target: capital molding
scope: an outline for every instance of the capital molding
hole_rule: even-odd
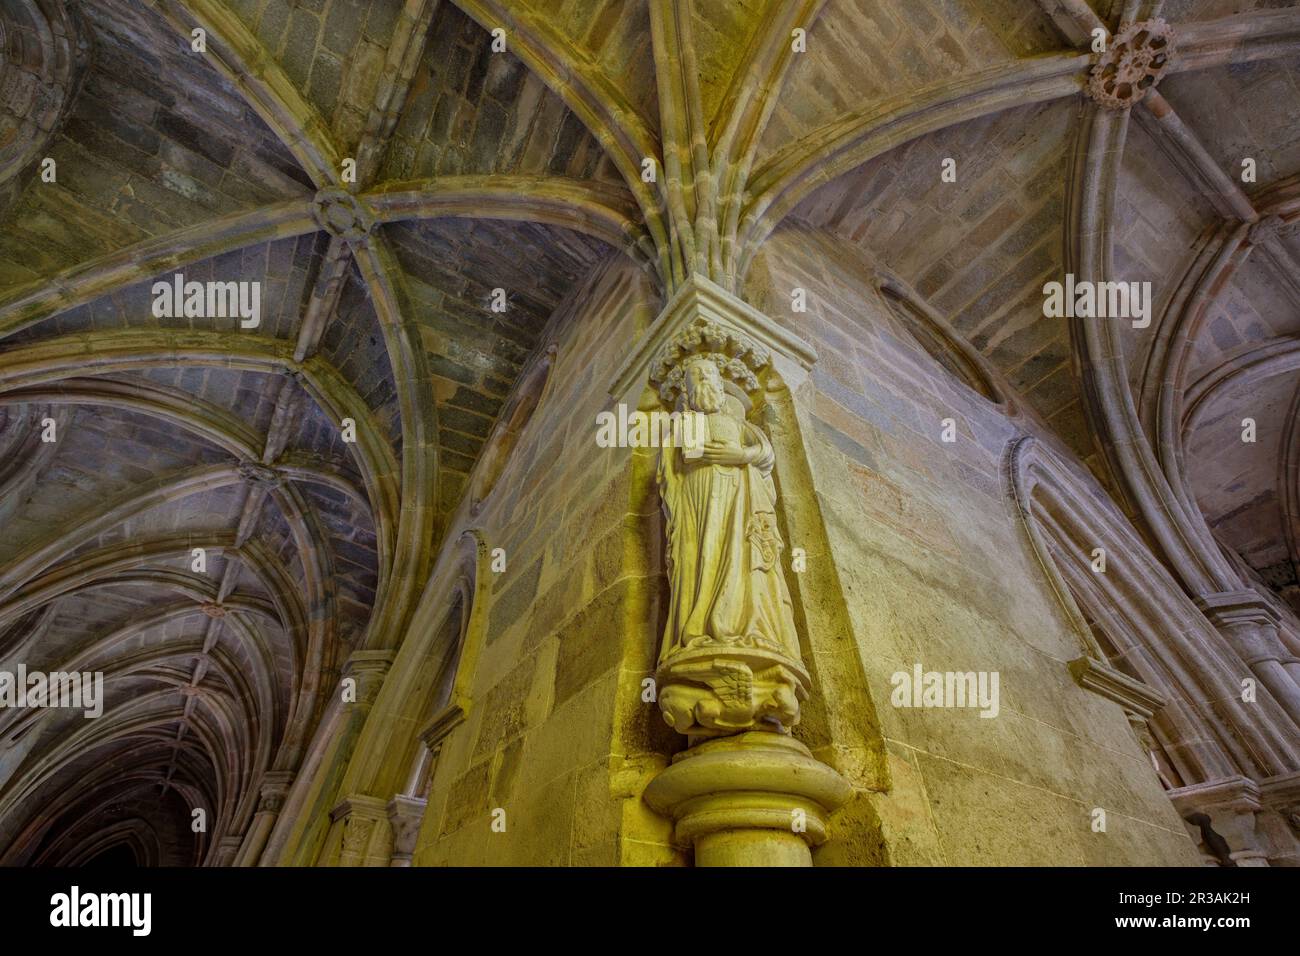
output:
[[[375,676],[383,677],[391,667],[395,656],[392,651],[380,650],[378,651],[355,651],[346,660],[342,669],[342,676],[362,679]]]
[[[1280,614],[1254,590],[1243,590],[1206,595],[1196,599],[1196,605],[1219,631],[1225,636],[1246,663],[1253,666],[1259,662],[1283,660],[1288,657],[1279,639]]]
[[[387,805],[387,813],[393,835],[394,860],[408,865],[414,853],[416,842],[427,804],[427,800],[407,795],[396,795]]]
[[[772,355],[807,371],[817,362],[817,355],[812,346],[741,299],[709,280],[699,276],[692,276],[681,285],[650,326],[634,344],[628,357],[619,368],[609,388],[609,394],[616,400],[632,399],[650,377],[652,363],[674,336],[685,330],[690,323],[701,319],[751,341]]]
[[[1229,625],[1248,624],[1271,625],[1276,628],[1280,623],[1280,615],[1261,595],[1252,590],[1241,590],[1209,594],[1195,599],[1196,606],[1209,618],[1217,624],[1221,623]]]
[[[393,651],[355,651],[346,661],[342,670],[342,677],[355,679],[357,686],[357,704],[368,705],[373,702],[393,662],[395,656]]]
[[[374,821],[388,819],[388,803],[382,799],[362,794],[353,794],[346,797],[333,807],[330,812],[330,818],[333,823],[355,816],[362,819]]]
[[[1199,811],[1207,813],[1216,810],[1240,813],[1256,813],[1261,807],[1261,787],[1253,781],[1241,775],[1184,787],[1169,791],[1168,796],[1180,814],[1185,816],[1189,813]]]
[[[1207,836],[1207,823],[1226,846],[1229,858],[1239,866],[1268,866],[1267,855],[1261,846],[1257,831],[1258,813],[1263,808],[1260,785],[1245,777],[1238,776],[1168,791],[1168,796],[1184,822],[1200,829],[1201,837],[1209,845],[1214,835]]]
[[[259,796],[258,811],[278,813],[282,808],[294,778],[294,773],[290,771],[273,771],[265,774],[259,788]]]
[[[374,863],[371,859],[372,843],[389,839],[390,833],[386,801],[366,795],[354,794],[345,798],[330,811],[331,824],[341,827],[339,865],[349,867]],[[382,855],[386,861],[388,854],[385,850]]]
[[[1283,811],[1300,811],[1300,771],[1266,778],[1260,782],[1259,786],[1263,802],[1269,807]]]

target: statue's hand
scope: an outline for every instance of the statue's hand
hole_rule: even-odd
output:
[[[701,457],[702,461],[712,464],[732,466],[743,466],[752,462],[752,451],[735,444],[716,441],[709,441],[704,446]]]

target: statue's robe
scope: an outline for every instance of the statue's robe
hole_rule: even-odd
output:
[[[667,560],[672,600],[660,660],[681,650],[712,644],[768,649],[798,661],[800,656],[790,600],[779,562],[781,543],[775,517],[775,494],[771,478],[774,457],[770,443],[760,429],[726,412],[709,414],[709,436],[714,440],[760,448],[756,462],[739,467],[685,459],[681,448],[663,448],[659,462],[658,483],[667,524]]]

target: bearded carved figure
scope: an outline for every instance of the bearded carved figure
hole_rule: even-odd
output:
[[[734,378],[756,387],[752,366],[767,359],[753,349],[739,357],[722,352],[695,352],[658,367],[666,382],[660,393],[674,396],[683,420],[678,434],[690,438],[661,449],[657,478],[666,522],[667,566],[672,595],[657,673],[660,706],[667,723],[679,732],[700,738],[762,729],[785,733],[798,721],[800,701],[807,696],[810,680],[802,665],[790,599],[781,564],[782,543],[776,520],[776,495],[771,476],[775,456],[766,434],[746,419],[745,394]],[[716,332],[714,344],[725,344],[727,333]],[[724,382],[722,368],[727,368],[734,381]]]

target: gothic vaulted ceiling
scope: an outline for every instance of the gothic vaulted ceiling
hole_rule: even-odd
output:
[[[516,382],[547,345],[547,320],[584,276],[611,256],[632,256],[666,293],[693,272],[738,291],[757,248],[783,222],[824,229],[920,291],[1000,371],[1037,415],[1124,497],[1094,407],[1123,391],[1177,493],[1197,506],[1220,545],[1285,594],[1295,587],[1300,482],[1300,15],[1293,3],[1242,0],[935,0],[4,0],[0,32],[0,667],[104,672],[103,718],[56,711],[0,711],[0,861],[80,862],[102,849],[105,832],[152,862],[200,863],[211,848],[191,834],[189,807],[213,807],[211,833],[238,832],[257,806],[256,780],[298,767],[346,656],[397,641],[452,513]],[[1090,398],[1078,327],[1042,316],[1042,286],[1080,262],[1079,198],[1100,155],[1115,155],[1104,234],[1112,276],[1155,286],[1153,327],[1118,331],[1121,382]],[[1157,14],[1173,25],[1179,53],[1142,105],[1124,113],[1121,150],[1102,150],[1084,119],[1093,20],[1110,31]],[[155,282],[258,283],[258,317],[158,314]],[[1187,398],[1171,411],[1160,398],[1172,388]],[[956,160],[955,183],[938,175],[946,158]]]

